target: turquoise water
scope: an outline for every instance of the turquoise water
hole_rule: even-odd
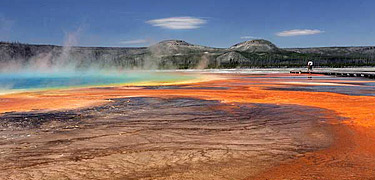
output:
[[[195,77],[173,73],[149,72],[114,73],[112,72],[91,72],[81,73],[73,72],[45,73],[41,73],[26,72],[22,73],[0,73],[0,93],[19,91],[35,90],[60,88],[79,87],[120,84],[130,83],[147,82],[172,82],[192,79]]]

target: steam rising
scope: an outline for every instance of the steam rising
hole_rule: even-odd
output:
[[[15,43],[0,45],[0,74],[19,73],[30,73],[71,74],[86,74],[95,73],[114,74],[118,73],[120,74],[129,70],[144,70],[167,69],[192,68],[201,69],[207,68],[212,58],[209,52],[205,52],[206,47],[193,45],[187,43],[179,40],[170,40],[161,42],[153,45],[147,48],[129,48],[107,47],[78,47],[79,37],[82,32],[82,27],[73,32],[66,33],[63,46],[41,45],[32,45]]]
[[[208,52],[206,52],[202,57],[197,66],[196,69],[203,69],[207,68],[209,63]]]
[[[47,73],[45,72],[67,71],[75,71],[79,64],[79,59],[83,59],[85,54],[78,56],[72,56],[72,52],[74,48],[74,46],[78,44],[78,36],[82,29],[80,26],[76,31],[67,33],[62,47],[54,46],[43,46],[42,50],[37,51],[36,54],[29,54],[28,50],[31,51],[30,47],[22,47],[28,45],[18,44],[14,44],[14,48],[21,52],[15,52],[11,55],[7,54],[6,50],[2,50],[1,58],[0,65],[0,72],[6,73],[19,72],[40,72]],[[20,55],[16,53],[26,56],[24,57],[17,57]]]

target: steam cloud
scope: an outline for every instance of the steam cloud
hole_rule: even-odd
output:
[[[166,69],[177,69],[188,64],[190,68],[203,69],[207,67],[212,57],[208,52],[203,54],[186,52],[184,49],[180,50],[178,46],[168,44],[158,43],[147,48],[133,48],[89,47],[78,47],[79,37],[83,31],[81,27],[75,31],[66,33],[63,46],[39,45],[38,46],[32,45],[14,43],[0,46],[0,75],[3,73],[26,72],[49,73],[79,73],[102,72],[121,72],[129,70],[143,70]]]
[[[0,46],[0,73],[25,72],[40,72],[45,73],[68,72],[108,71],[121,71],[124,69],[148,69],[155,66],[140,60],[147,59],[151,61],[151,55],[144,52],[146,49],[133,49],[111,48],[77,47],[79,41],[79,37],[83,31],[83,27],[79,27],[76,31],[66,33],[63,44],[63,46],[59,46],[41,45],[37,47],[24,44],[13,43],[9,46]]]

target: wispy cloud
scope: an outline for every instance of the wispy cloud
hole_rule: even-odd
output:
[[[291,30],[283,31],[275,34],[278,36],[286,37],[289,36],[295,36],[310,35],[317,34],[325,32],[320,30],[314,29],[295,29]]]
[[[149,41],[145,39],[137,39],[135,40],[131,40],[121,41],[120,44],[129,45],[142,44],[149,43]]]
[[[261,38],[253,36],[243,36],[239,38],[243,39],[261,39]]]
[[[151,25],[168,29],[194,29],[201,28],[199,27],[207,22],[207,21],[203,19],[192,17],[186,16],[188,17],[174,17],[158,19],[156,19],[150,20],[145,22]]]

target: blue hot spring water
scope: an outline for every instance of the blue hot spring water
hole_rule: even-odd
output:
[[[86,72],[82,73],[74,72],[42,73],[36,72],[37,73],[29,72],[23,72],[21,73],[0,73],[0,94],[11,92],[25,91],[49,89],[55,89],[75,87],[85,87],[92,86],[111,85],[132,83],[145,82],[173,82],[187,80],[195,78],[190,75],[183,75],[175,73],[151,72]]]

